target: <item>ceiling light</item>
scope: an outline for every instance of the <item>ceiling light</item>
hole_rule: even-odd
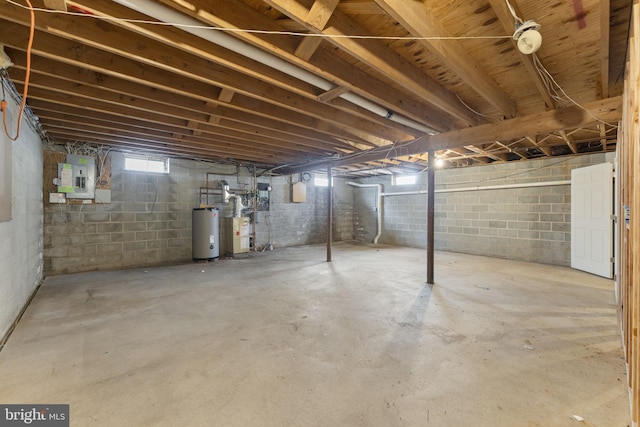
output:
[[[440,168],[444,166],[445,162],[445,160],[443,158],[439,157],[435,159],[435,167]]]
[[[533,54],[540,48],[542,41],[542,37],[538,30],[542,27],[534,21],[526,21],[516,29],[513,35],[513,39],[517,41],[517,46],[521,53],[526,54]]]

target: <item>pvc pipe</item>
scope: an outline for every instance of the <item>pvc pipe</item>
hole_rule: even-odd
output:
[[[489,186],[464,187],[458,188],[443,189],[435,190],[435,193],[462,192],[467,191],[475,191],[488,190],[503,189],[524,188],[550,186],[571,185],[571,180],[562,180],[560,181],[554,181],[540,182],[516,184],[509,184]],[[428,194],[428,191],[424,190],[415,190],[417,191],[395,192],[388,192],[380,194],[384,197],[389,196],[411,195],[424,194]]]
[[[542,187],[549,186],[570,185],[572,181],[568,180],[561,180],[559,181],[533,182],[534,183],[508,184],[489,186],[463,187],[459,188],[443,189],[436,190],[435,193],[459,192],[484,190],[507,189],[519,188]]]
[[[166,23],[171,24],[184,31],[230,50],[296,78],[326,91],[336,87],[333,83],[308,71],[227,34],[219,30],[203,28],[203,23],[197,20],[151,0],[114,0],[116,3]],[[346,92],[339,97],[344,99],[379,116],[383,117],[395,122],[429,134],[436,134],[436,131],[410,118],[399,115],[352,92]]]
[[[348,180],[347,184],[353,186],[363,188],[376,188],[376,196],[377,203],[376,207],[377,213],[377,233],[373,241],[374,244],[377,244],[378,240],[382,233],[382,193],[382,184],[361,184],[349,181]]]
[[[393,196],[408,195],[427,194],[428,194],[428,190],[417,190],[415,191],[397,192],[393,192],[383,193],[380,195],[385,196]]]

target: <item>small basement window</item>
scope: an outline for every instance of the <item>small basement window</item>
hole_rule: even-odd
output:
[[[162,159],[160,158],[147,157],[131,156],[125,155],[125,170],[132,171],[158,173],[169,174],[169,158]]]
[[[417,178],[416,180],[416,175],[394,175],[392,180],[393,185],[409,185],[416,184]]]

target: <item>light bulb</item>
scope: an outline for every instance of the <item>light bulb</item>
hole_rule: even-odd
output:
[[[517,41],[517,46],[521,53],[526,54],[532,54],[536,52],[540,47],[542,42],[542,36],[536,29],[531,29],[523,32],[520,36]]]
[[[444,159],[440,158],[436,158],[435,161],[435,165],[438,169],[439,168],[443,167],[445,162]]]

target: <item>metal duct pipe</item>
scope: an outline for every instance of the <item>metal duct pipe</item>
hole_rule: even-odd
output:
[[[347,184],[353,186],[363,188],[377,188],[376,194],[377,206],[376,204],[377,216],[377,233],[373,241],[374,244],[377,244],[378,240],[382,233],[382,188],[382,184],[361,184],[349,181]]]
[[[113,0],[117,3],[163,22],[171,24],[184,31],[247,57],[326,91],[336,87],[333,83],[312,73],[227,34],[222,31],[203,28],[201,22],[197,20],[151,0]],[[352,92],[346,92],[339,97],[344,99],[379,116],[383,117],[395,122],[429,134],[436,134],[436,131],[410,118],[399,115]]]

